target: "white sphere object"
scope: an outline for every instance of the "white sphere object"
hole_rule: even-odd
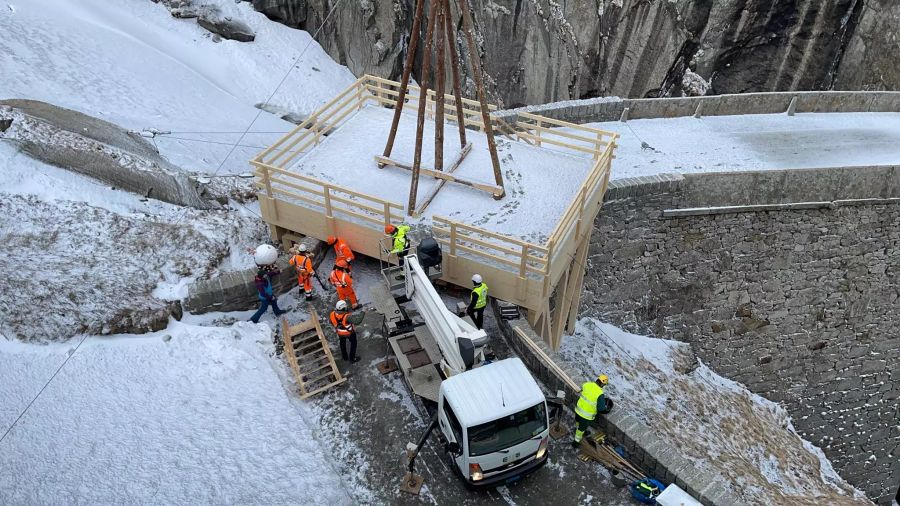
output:
[[[257,247],[254,254],[254,259],[257,265],[263,266],[264,265],[270,265],[276,262],[278,255],[278,250],[273,246],[268,244],[264,244]]]

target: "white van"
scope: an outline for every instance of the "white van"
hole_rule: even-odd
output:
[[[549,420],[546,399],[520,358],[510,358],[498,362],[490,363],[451,377],[441,382],[438,403],[438,424],[447,442],[446,448],[460,475],[471,486],[495,486],[510,483],[539,468],[547,461],[549,438]]]

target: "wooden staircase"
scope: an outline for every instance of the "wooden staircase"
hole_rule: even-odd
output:
[[[311,316],[309,320],[291,326],[286,319],[282,318],[282,332],[284,343],[284,354],[299,386],[301,400],[329,389],[346,381],[336,364],[327,341],[321,327],[317,313],[311,309]]]

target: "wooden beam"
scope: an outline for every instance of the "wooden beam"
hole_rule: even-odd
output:
[[[583,293],[583,286],[586,269],[586,259],[590,244],[590,234],[584,239],[584,243],[580,246],[576,256],[576,267],[577,271],[570,304],[569,312],[566,318],[565,331],[568,335],[574,334],[577,315]]]
[[[424,5],[426,0],[418,0],[416,5],[413,22],[407,54],[400,85],[400,90],[397,99],[388,139],[383,154],[385,157],[390,156],[398,127],[409,82],[410,75],[415,57],[419,35],[421,20],[423,15]]]
[[[474,28],[470,8],[467,0],[459,0],[459,6],[462,16],[472,69],[479,101],[493,169],[496,185],[503,190],[503,180],[492,127],[491,120],[486,101],[480,58],[474,37]],[[506,194],[504,189],[499,195],[495,195],[495,199],[500,200]]]
[[[438,183],[428,194],[423,200],[422,204],[418,208],[415,213],[417,216],[422,214],[429,204],[430,204],[447,181],[444,179],[440,179]],[[472,147],[472,143],[467,143],[457,155],[452,160],[446,173],[451,174],[458,168]]]
[[[461,147],[467,145],[466,137],[465,120],[461,92],[459,65],[459,60],[456,49],[456,36],[453,27],[450,5],[448,0],[443,0],[445,3],[445,36],[448,42],[452,75],[452,79],[456,109],[456,115]]]
[[[423,137],[429,75],[431,62],[431,54],[433,43],[433,37],[436,19],[436,12],[433,6],[429,10],[428,22],[423,59],[421,89],[417,114],[417,124],[411,182],[407,210],[407,215],[412,216],[416,207],[416,202],[421,163]]]
[[[434,169],[438,171],[443,171],[444,120],[444,108],[445,102],[443,98],[445,89],[444,49],[446,45],[445,30],[445,21],[444,8],[445,2],[442,0],[436,0],[437,12],[437,19],[436,24],[437,32],[435,36],[436,50],[435,49],[436,65],[436,70],[434,78],[435,84],[435,98],[434,102],[435,106],[435,139]]]
[[[489,193],[495,196],[502,196],[504,191],[503,188],[467,180],[455,176],[445,172],[436,171],[431,169],[419,167],[419,172],[432,177],[463,185]],[[393,160],[385,157],[376,155],[375,158],[376,162],[382,165],[388,165],[412,171],[414,166],[410,164]]]

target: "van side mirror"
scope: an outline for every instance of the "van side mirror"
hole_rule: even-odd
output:
[[[445,447],[446,451],[452,454],[457,455],[461,454],[461,450],[460,445],[456,442],[449,442]]]

